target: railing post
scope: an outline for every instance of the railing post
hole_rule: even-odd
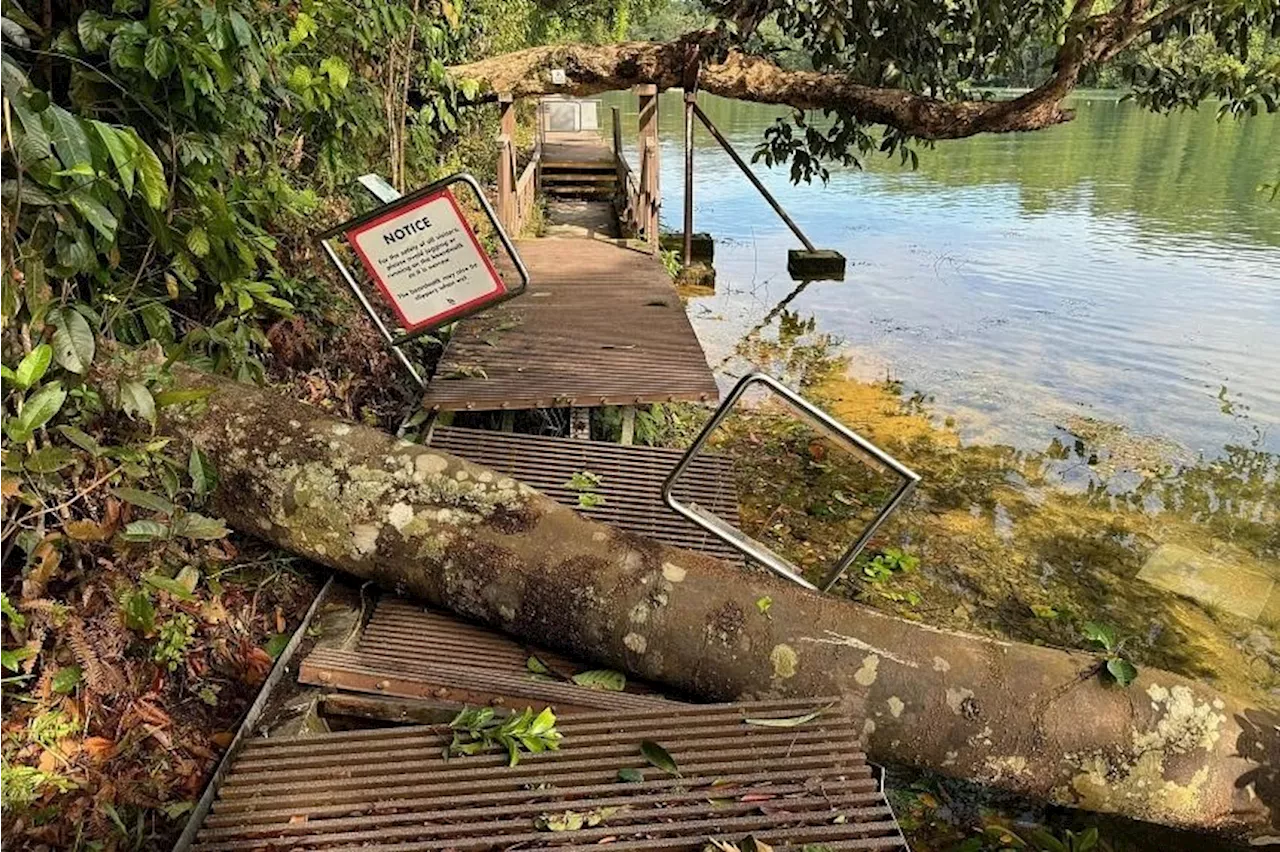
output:
[[[518,202],[515,197],[516,187],[514,140],[516,121],[513,95],[501,92],[498,99],[500,112],[499,150],[499,159],[497,171],[497,201],[496,210],[500,222],[510,235],[518,234]]]
[[[514,139],[516,128],[516,118],[513,95],[509,93],[500,93],[498,99],[500,114],[500,134]]]
[[[641,158],[640,203],[639,218],[649,244],[651,253],[658,253],[658,216],[661,196],[659,183],[658,140],[658,93],[656,84],[641,84],[634,87],[638,98],[638,150]]]
[[[516,205],[515,194],[514,157],[514,146],[511,138],[505,135],[499,135],[499,157],[497,173],[497,199],[496,210],[500,222],[508,234],[515,234],[514,222]]]

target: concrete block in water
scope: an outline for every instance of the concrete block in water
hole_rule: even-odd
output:
[[[1277,582],[1262,565],[1230,562],[1196,549],[1176,544],[1163,544],[1151,553],[1137,575],[1140,580],[1252,621],[1266,621],[1274,617],[1268,602],[1276,593]]]
[[[714,260],[714,241],[710,233],[701,232],[692,234],[691,245],[692,261],[711,265]],[[660,245],[663,250],[674,251],[680,254],[683,260],[683,233],[665,233],[660,235]]]
[[[803,250],[789,250],[787,268],[792,278],[802,280],[808,279],[821,280],[845,280],[846,259],[841,253],[831,250],[818,249],[813,251]]]

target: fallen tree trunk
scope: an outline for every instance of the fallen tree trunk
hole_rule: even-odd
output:
[[[314,560],[528,639],[710,700],[839,694],[864,703],[870,754],[999,786],[1041,799],[1174,825],[1253,837],[1280,834],[1280,741],[1276,716],[1180,676],[1146,668],[1128,689],[1102,683],[1093,656],[937,630],[594,523],[512,480],[469,462],[325,414],[269,392],[177,367],[178,387],[214,389],[205,411],[168,414],[161,431],[198,446],[214,460],[220,477],[213,505],[233,526]],[[773,601],[766,615],[756,603],[766,596]]]

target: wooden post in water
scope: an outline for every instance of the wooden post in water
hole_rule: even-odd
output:
[[[640,195],[644,226],[650,252],[656,255],[659,250],[659,213],[660,199],[658,149],[658,93],[656,84],[644,84],[634,87],[639,100],[637,148],[640,158]]]
[[[684,96],[684,129],[685,163],[683,260],[683,264],[687,269],[692,263],[693,202],[694,146],[694,112],[696,108],[696,92],[685,91]]]

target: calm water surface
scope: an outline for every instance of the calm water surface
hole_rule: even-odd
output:
[[[733,348],[780,302],[844,340],[860,378],[894,378],[935,398],[935,411],[953,417],[967,439],[1040,449],[1073,416],[1095,417],[1212,457],[1229,443],[1280,452],[1280,205],[1255,190],[1259,183],[1280,178],[1280,116],[1218,122],[1211,111],[1157,117],[1107,94],[1077,97],[1075,122],[1035,134],[979,137],[922,150],[918,172],[872,157],[864,170],[834,169],[828,185],[791,186],[785,169],[756,170],[818,247],[837,249],[849,258],[847,280],[797,286],[785,272],[786,250],[799,244],[701,127],[696,134],[695,227],[716,237],[716,295],[693,300],[689,310],[713,364],[720,363],[726,382],[747,367],[732,358]],[[679,93],[668,93],[661,103],[663,224],[672,231],[681,228],[683,176]],[[704,96],[702,107],[746,156],[780,110]],[[628,137],[634,137],[634,97],[612,94],[605,102],[622,107]]]

